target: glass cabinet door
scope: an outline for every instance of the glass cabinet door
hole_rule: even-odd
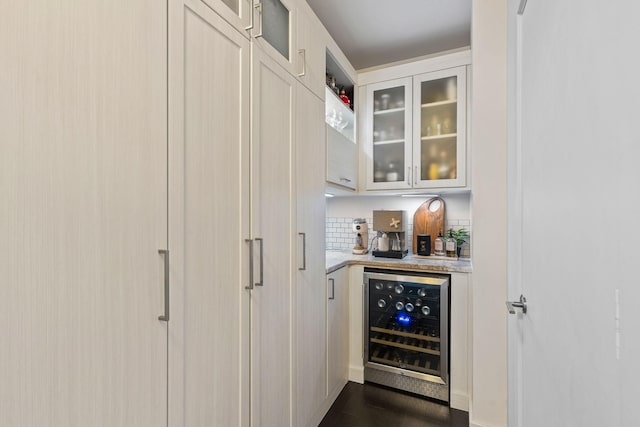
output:
[[[453,69],[419,75],[414,77],[414,147],[413,151],[414,187],[423,188],[465,186],[466,182],[466,131],[466,67],[458,67]]]
[[[256,21],[254,25],[253,34],[256,40],[274,60],[278,61],[283,66],[292,74],[294,74],[293,55],[295,51],[293,31],[295,26],[292,0],[256,0]]]
[[[412,184],[411,142],[411,78],[406,78],[378,84],[369,85],[367,89],[367,110],[371,116],[367,139],[368,159],[368,189],[403,189],[410,188]]]

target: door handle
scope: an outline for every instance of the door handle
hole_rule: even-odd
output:
[[[302,271],[306,270],[306,233],[301,232],[297,234],[302,237],[302,267],[300,267],[297,269]]]
[[[253,277],[254,260],[253,253],[253,239],[244,239],[246,240],[244,241],[249,243],[249,285],[244,287],[246,288],[244,289],[251,290],[254,288]]]
[[[170,307],[170,287],[169,264],[170,260],[169,257],[169,250],[159,250],[158,253],[164,257],[164,314],[158,317],[159,320],[168,322],[170,318],[170,313],[169,315]]]
[[[328,279],[331,284],[331,290],[332,288],[331,297],[327,298],[330,300],[334,300],[335,298],[335,280],[334,278],[330,278]]]
[[[258,3],[253,7],[258,10],[259,18],[260,29],[258,33],[253,36],[257,38],[263,37],[263,14],[262,16],[263,11],[262,6],[263,8],[262,3]]]
[[[510,314],[516,314],[516,309],[518,309],[522,310],[522,313],[525,314],[527,313],[527,309],[526,298],[522,295],[520,295],[520,297],[519,301],[506,301],[506,305]]]
[[[252,7],[250,7],[250,25],[244,28],[248,31],[251,30],[252,30],[254,26],[254,11]],[[253,0],[249,0],[251,1]]]
[[[263,269],[264,261],[263,263],[264,258],[263,253],[263,239],[261,238],[255,238],[255,240],[259,242],[260,250],[260,256],[259,265],[260,271],[259,282],[255,283],[255,286],[262,286],[264,285],[263,280]]]
[[[300,55],[302,58],[302,72],[298,74],[298,77],[302,77],[306,75],[306,49],[299,49],[298,51]]]

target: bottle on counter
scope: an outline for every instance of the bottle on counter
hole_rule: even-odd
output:
[[[434,245],[434,255],[439,256],[446,256],[445,247],[445,243],[442,230],[440,230],[438,236],[435,240]]]
[[[456,257],[457,255],[456,241],[452,233],[453,230],[449,229],[449,235],[445,240],[446,256],[449,257]]]

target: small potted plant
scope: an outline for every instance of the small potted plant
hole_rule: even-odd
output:
[[[461,249],[462,249],[462,245],[467,242],[467,238],[469,237],[469,233],[468,232],[465,228],[461,228],[457,230],[450,228],[449,231],[450,235],[454,238],[456,242],[457,252],[458,257],[460,257]]]

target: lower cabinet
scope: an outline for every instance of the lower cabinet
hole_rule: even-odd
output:
[[[327,314],[326,318],[327,366],[327,392],[326,396],[330,406],[347,382],[348,374],[349,344],[349,304],[348,297],[349,293],[348,268],[344,267],[327,275]]]

